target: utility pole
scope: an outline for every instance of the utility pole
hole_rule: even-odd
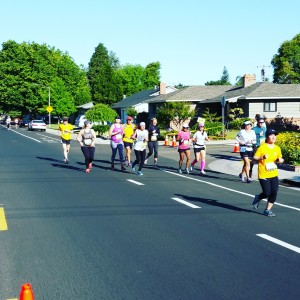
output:
[[[257,68],[262,68],[261,71],[261,77],[263,83],[265,80],[265,68],[271,68],[271,66],[267,66],[263,65],[261,66],[257,66]]]

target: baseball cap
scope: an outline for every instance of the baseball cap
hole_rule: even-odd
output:
[[[126,120],[132,120],[133,118],[131,116],[127,116]]]
[[[92,121],[87,120],[84,122],[84,124],[85,126],[92,123],[90,122]]]
[[[265,122],[263,118],[261,118],[257,121],[260,123],[264,123]]]
[[[141,122],[140,125],[141,126],[145,126],[146,125],[145,122]]]
[[[182,127],[185,128],[189,128],[189,125],[187,123],[183,123]]]
[[[64,116],[63,121],[68,121],[68,119],[69,118],[65,117]]]
[[[200,127],[204,127],[204,123],[199,123],[198,127],[199,126]]]
[[[252,125],[252,122],[250,121],[246,121],[245,120],[244,125]]]
[[[117,115],[115,118],[116,119],[121,119],[120,116]]]
[[[275,130],[270,128],[268,129],[267,129],[266,133],[266,137],[267,137],[273,134],[276,135],[278,135],[278,132]]]

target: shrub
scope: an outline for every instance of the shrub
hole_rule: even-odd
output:
[[[281,133],[277,136],[277,140],[276,143],[281,149],[283,157],[285,161],[285,163],[296,165],[300,165],[300,133],[294,132],[283,132],[285,133]]]
[[[98,134],[102,135],[107,132],[109,131],[110,127],[109,125],[93,125],[93,127],[94,131],[100,133]]]

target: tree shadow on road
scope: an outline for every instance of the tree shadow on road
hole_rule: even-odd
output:
[[[214,199],[210,199],[198,197],[193,197],[185,195],[179,194],[175,194],[173,195],[178,196],[182,198],[187,201],[196,202],[205,204],[213,206],[231,210],[236,211],[243,212],[256,213],[258,212],[248,209],[244,209],[240,207],[232,205],[226,203],[220,202],[219,201]]]
[[[233,161],[241,161],[241,157],[239,156],[232,156],[228,155],[220,154],[209,153],[209,156],[211,156],[215,158],[215,159],[219,159]]]

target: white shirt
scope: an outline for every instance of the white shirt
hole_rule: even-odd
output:
[[[204,146],[205,142],[205,141],[208,137],[206,132],[204,131],[202,135],[202,132],[198,131],[193,135],[193,139],[195,139],[194,149],[195,148],[200,148]]]
[[[148,130],[143,130],[137,129],[136,132],[136,140],[134,146],[134,150],[142,151],[146,149],[147,143],[145,140],[148,139]]]
[[[254,131],[254,130],[251,129],[251,130],[247,132],[244,128],[243,130],[239,131],[236,137],[236,140],[242,145],[249,145],[256,144],[256,135]]]

